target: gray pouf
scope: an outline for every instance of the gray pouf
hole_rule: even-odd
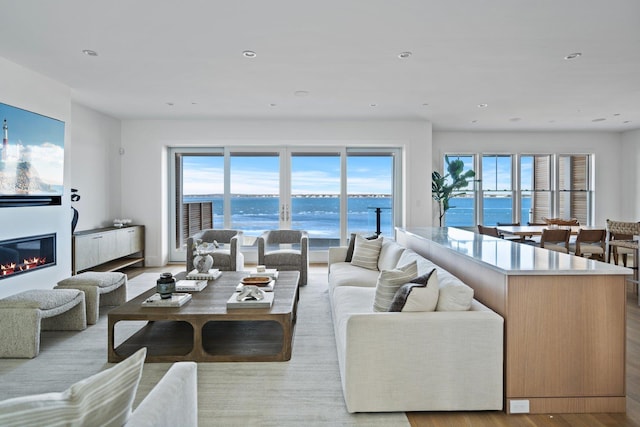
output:
[[[1,299],[0,306],[0,358],[33,358],[39,354],[41,330],[84,330],[87,324],[86,319],[85,296],[82,291],[73,289],[37,289],[26,291]]]
[[[65,279],[58,282],[56,289],[77,289],[85,292],[87,324],[94,325],[99,318],[99,306],[117,306],[123,304],[126,300],[126,291],[127,277],[124,273],[118,272],[95,272],[91,271],[78,274]]]

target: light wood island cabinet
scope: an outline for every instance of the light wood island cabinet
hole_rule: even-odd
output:
[[[111,227],[82,231],[74,233],[72,247],[72,269],[74,275],[85,270],[100,271],[113,271],[138,263],[144,264],[145,229],[141,224],[121,228]]]
[[[625,359],[626,339],[626,281],[632,273],[631,269],[560,253],[454,228],[423,227],[408,229],[396,228],[396,238],[399,243],[419,253],[458,277],[474,289],[475,298],[502,316],[505,328],[504,381],[505,410],[509,413],[585,413],[626,411]]]

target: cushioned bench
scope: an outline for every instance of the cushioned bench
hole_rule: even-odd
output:
[[[126,300],[126,291],[127,277],[124,273],[116,272],[85,272],[60,281],[54,289],[78,289],[85,293],[87,324],[92,325],[96,323],[99,318],[99,306],[117,306],[123,304]]]
[[[39,354],[41,330],[82,330],[86,328],[85,294],[81,291],[72,289],[40,289],[25,291],[0,300],[0,357],[7,358],[33,358]]]

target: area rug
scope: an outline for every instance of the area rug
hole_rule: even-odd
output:
[[[198,363],[198,401],[200,426],[336,426],[410,426],[404,413],[376,413],[348,414],[343,399],[327,290],[326,268],[311,268],[308,285],[301,288],[301,292],[291,360],[286,362],[230,363]],[[0,359],[0,400],[15,396],[64,390],[74,382],[112,366],[107,361],[107,309],[102,309],[98,323],[80,332],[42,332],[40,355],[33,359]],[[145,365],[134,407],[138,404],[170,367],[169,363],[149,363]],[[129,280],[128,299],[154,286],[159,273],[143,273]],[[122,329],[123,336],[133,332],[138,325],[132,322]]]

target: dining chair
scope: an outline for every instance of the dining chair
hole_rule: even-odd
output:
[[[501,238],[511,241],[516,242],[522,243],[524,239],[524,238],[519,236],[504,232],[497,230],[497,231]],[[496,225],[497,227],[504,226],[520,226],[520,222],[510,223],[501,222],[497,222]]]
[[[477,225],[479,234],[481,234],[499,238],[503,237],[502,236],[498,231],[496,227],[487,227],[479,224]]]
[[[570,226],[576,226],[580,225],[578,220],[574,218],[569,219],[553,218],[544,218],[545,217],[542,218],[545,223],[544,225],[549,225]]]
[[[566,229],[543,229],[542,234],[540,240],[540,247],[546,249],[569,254],[569,246],[570,230]]]
[[[606,231],[603,229],[579,229],[575,242],[569,244],[569,252],[573,253],[577,256],[587,256],[594,259],[604,261],[605,248],[606,244]]]
[[[624,241],[633,241],[634,235],[640,232],[640,222],[632,222],[614,221],[607,219],[606,222],[607,239],[606,237],[607,249],[607,257],[606,261],[609,263],[613,254],[614,262],[617,266],[620,254],[622,257],[623,264],[626,268],[627,264],[628,255],[635,255],[635,250],[627,244],[620,245],[617,243]],[[638,262],[634,259],[634,265]]]

